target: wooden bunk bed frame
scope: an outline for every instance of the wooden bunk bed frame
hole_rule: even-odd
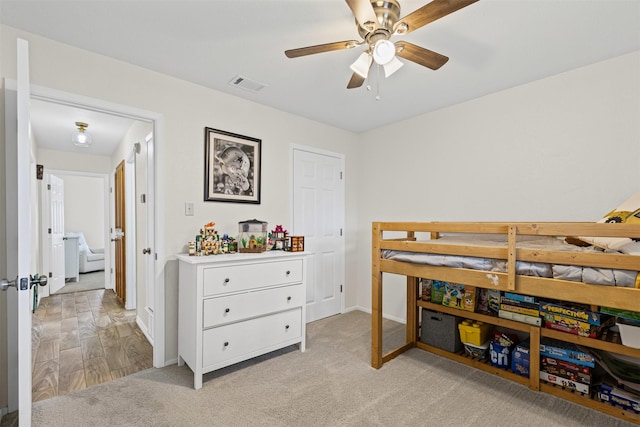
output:
[[[418,278],[426,278],[553,299],[636,311],[640,311],[640,289],[634,288],[595,285],[557,279],[517,275],[515,269],[516,261],[596,267],[639,271],[640,267],[640,256],[615,253],[573,252],[516,248],[517,235],[619,237],[640,238],[640,224],[618,224],[575,222],[373,222],[372,227],[372,343],[371,366],[377,368],[411,348],[417,347],[525,385],[533,390],[546,392],[640,425],[640,414],[602,402],[592,395],[585,396],[570,389],[552,385],[539,380],[540,359],[538,351],[530,352],[530,378],[491,366],[487,361],[480,361],[461,354],[453,353],[425,344],[419,340],[420,324],[420,309],[425,308],[528,333],[532,350],[539,347],[540,337],[547,337],[629,356],[640,358],[640,350],[622,345],[617,333],[605,333],[601,339],[592,339],[505,319],[443,306],[419,300]],[[404,345],[383,354],[383,272],[406,276],[406,340]],[[439,267],[385,259],[381,256],[382,250],[390,250],[494,258],[508,261],[505,273],[447,267]],[[423,234],[437,240],[441,234],[459,233],[480,234],[497,234],[506,236],[507,244],[501,247],[434,244],[426,240],[419,241],[415,237]]]

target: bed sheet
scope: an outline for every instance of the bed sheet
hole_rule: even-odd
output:
[[[637,271],[621,270],[569,265],[555,265],[544,263],[535,263],[523,261],[516,261],[516,274],[529,276],[559,279],[600,285],[630,287],[635,287]],[[465,256],[434,254],[403,251],[383,250],[381,254],[382,258],[392,260],[411,263],[498,272],[507,272],[507,261],[496,259]],[[585,247],[580,247],[566,243],[564,239],[544,236],[516,236],[516,248],[540,249],[575,252],[602,252],[602,250],[593,246]],[[503,247],[507,246],[507,236],[503,235],[445,235],[437,239],[427,241],[434,244]]]

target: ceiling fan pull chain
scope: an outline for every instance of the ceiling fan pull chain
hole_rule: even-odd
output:
[[[381,99],[380,94],[380,65],[376,65],[376,94],[375,98],[377,102],[378,101]]]

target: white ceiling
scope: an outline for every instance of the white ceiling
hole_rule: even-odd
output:
[[[134,120],[118,116],[69,106],[36,99],[32,99],[31,106],[31,131],[39,148],[69,152],[75,152],[101,156],[110,156],[122,140],[129,129],[133,124]],[[83,122],[89,125],[86,132],[91,134],[93,141],[89,147],[77,147],[71,143],[72,134],[77,130],[74,122]]]
[[[451,57],[437,72],[407,61],[396,74],[379,82],[380,101],[375,100],[376,80],[371,81],[372,93],[363,88],[347,90],[346,85],[352,73],[349,67],[363,49],[335,51],[293,59],[285,58],[286,49],[359,38],[353,16],[344,0],[289,0],[109,1],[1,0],[0,22],[24,30],[295,114],[358,133],[498,91],[640,49],[640,0],[482,0],[402,37],[394,36],[391,41],[405,40]],[[237,74],[264,84],[266,88],[255,94],[229,85]],[[400,0],[404,16],[425,4],[428,0]],[[78,119],[74,116],[61,120],[67,128]],[[87,117],[95,133],[99,130],[99,123]]]

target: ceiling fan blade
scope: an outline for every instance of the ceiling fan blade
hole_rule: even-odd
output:
[[[405,41],[400,41],[395,43],[396,49],[396,55],[413,62],[431,69],[436,71],[450,59],[445,56]]]
[[[360,75],[359,74],[354,72],[352,75],[350,80],[347,86],[347,89],[349,89],[361,87],[365,80],[365,78]]]
[[[405,34],[415,30],[427,24],[465,7],[478,1],[479,0],[434,0],[406,16],[396,23],[394,27],[394,33],[402,24],[403,28],[406,24],[407,29],[403,33]]]
[[[347,3],[360,27],[370,32],[379,27],[379,23],[376,15],[370,0],[346,0]]]
[[[285,55],[289,58],[294,58],[314,54],[338,50],[347,49],[353,48],[358,46],[363,43],[355,40],[336,42],[300,48],[292,49],[285,51]]]

